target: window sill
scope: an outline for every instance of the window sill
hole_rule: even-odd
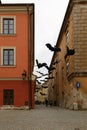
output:
[[[7,66],[1,65],[0,67],[5,68],[15,68],[17,66],[15,65],[11,66]]]
[[[8,36],[12,37],[10,36],[16,36],[16,34],[0,34],[0,36],[5,36],[10,37]]]

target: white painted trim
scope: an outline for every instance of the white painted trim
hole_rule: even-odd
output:
[[[25,81],[29,81],[27,77],[25,80],[22,79],[22,77],[16,77],[14,78],[0,78],[0,81]]]

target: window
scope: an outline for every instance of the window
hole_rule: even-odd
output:
[[[8,48],[3,47],[5,48],[1,48],[1,58],[2,56],[1,61],[1,65],[4,66],[15,66],[16,62],[16,57],[15,48],[11,47],[6,47]]]
[[[67,60],[66,67],[66,73],[68,76],[70,67],[70,62],[68,61]]]
[[[69,26],[70,22],[68,21],[65,27],[65,33],[66,43],[66,47],[69,43]]]
[[[66,31],[66,35],[65,33],[66,37],[66,45],[70,44],[69,43],[69,31]]]
[[[62,67],[62,79],[64,79],[64,67]]]
[[[3,65],[14,65],[14,49],[3,49]]]
[[[14,34],[14,19],[12,18],[3,18],[3,33],[6,34]]]
[[[1,24],[0,33],[6,35],[11,35],[16,34],[16,17],[14,16],[1,16],[1,22],[0,20]]]

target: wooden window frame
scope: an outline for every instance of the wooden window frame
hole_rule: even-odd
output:
[[[3,105],[14,105],[14,90],[12,89],[4,89],[3,92]]]

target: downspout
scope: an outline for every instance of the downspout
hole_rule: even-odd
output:
[[[28,99],[29,109],[33,108],[32,107],[31,100],[31,45],[30,40],[31,42],[30,37],[30,20],[29,22],[30,18],[29,15],[30,17],[29,10],[29,6],[27,4],[27,8],[28,18]],[[29,56],[29,54],[30,54],[30,55]]]

